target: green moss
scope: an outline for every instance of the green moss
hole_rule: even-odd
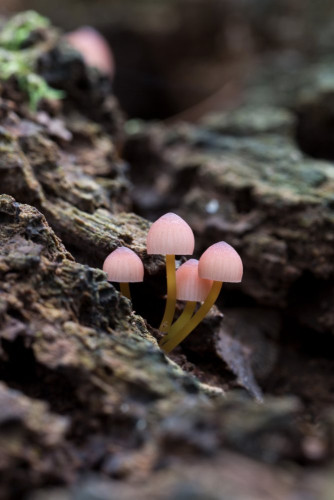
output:
[[[44,99],[49,100],[53,100],[60,99],[64,97],[64,92],[54,89],[48,85],[46,81],[40,76],[35,73],[29,73],[31,74],[24,75],[18,79],[20,87],[28,94],[29,98],[29,102],[31,109],[36,110],[40,101]]]
[[[60,99],[64,97],[64,92],[51,88],[43,78],[36,73],[36,63],[39,53],[34,48],[20,49],[23,43],[28,39],[32,32],[38,29],[47,28],[50,24],[47,19],[32,11],[29,11],[13,17],[4,27],[0,34],[0,80],[7,80],[12,77],[16,79],[21,90],[28,96],[29,104],[32,110],[36,110],[41,99]]]
[[[9,50],[19,50],[28,39],[33,32],[38,30],[48,28],[50,25],[50,21],[46,18],[33,11],[26,11],[15,16],[7,22],[0,34],[0,45]]]

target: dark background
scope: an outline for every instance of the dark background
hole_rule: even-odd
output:
[[[241,98],[244,81],[269,60],[278,57],[283,61],[283,72],[303,60],[313,62],[331,53],[334,42],[334,3],[329,0],[212,0],[97,0],[59,0],[55,2],[40,0],[1,0],[0,14],[8,15],[14,11],[25,9],[34,9],[49,17],[53,23],[68,32],[80,26],[91,25],[103,33],[113,49],[117,70],[113,88],[123,107],[130,117],[140,117],[146,119],[171,117],[180,112],[182,118],[195,120],[207,111],[235,106]]]

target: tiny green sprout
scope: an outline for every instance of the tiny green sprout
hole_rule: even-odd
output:
[[[111,281],[120,283],[121,294],[131,300],[129,284],[131,282],[142,282],[144,277],[144,269],[142,261],[135,252],[126,247],[119,247],[108,255],[103,264],[103,270],[108,274],[108,281]]]
[[[22,49],[21,47],[28,38],[30,33],[38,29],[49,27],[49,21],[31,10],[30,11],[13,17],[3,28],[0,32],[0,79],[5,81],[13,77],[16,79],[21,90],[27,94],[30,108],[34,111],[36,110],[40,101],[44,99],[48,100],[61,99],[65,96],[63,91],[51,88],[47,83],[36,71],[36,65],[38,53],[33,47]]]
[[[42,29],[48,28],[50,25],[50,21],[33,10],[29,10],[18,14],[11,18],[5,25],[0,33],[0,45],[5,48],[12,51],[16,51],[22,48],[22,46],[28,39],[32,32]]]
[[[20,76],[18,79],[20,87],[28,94],[30,107],[34,111],[37,109],[39,102],[44,99],[49,100],[55,100],[62,99],[65,95],[63,91],[58,90],[51,88],[43,78],[35,73],[31,73],[29,74]]]

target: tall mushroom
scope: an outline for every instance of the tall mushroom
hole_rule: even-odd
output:
[[[241,282],[243,271],[242,261],[239,255],[232,246],[223,241],[210,246],[202,255],[199,261],[198,269],[200,277],[213,280],[211,289],[205,301],[186,325],[181,327],[178,331],[173,334],[163,346],[163,350],[168,353],[187,337],[196,326],[202,321],[217,299],[224,281],[234,283]]]
[[[194,248],[194,235],[189,225],[180,217],[173,213],[167,213],[152,224],[147,237],[147,254],[161,254],[166,256],[167,297],[166,305],[164,315],[159,328],[163,332],[167,332],[172,324],[175,311],[176,298],[175,265],[175,255],[192,255]]]
[[[131,300],[129,282],[142,282],[144,277],[144,269],[142,261],[135,252],[126,247],[119,247],[108,255],[103,264],[103,270],[108,274],[108,281],[112,281],[120,283],[121,294]]]
[[[198,274],[198,260],[194,259],[190,259],[179,267],[176,272],[176,299],[182,301],[186,301],[185,308],[179,317],[171,327],[165,337],[160,342],[160,347],[164,349],[164,346],[173,336],[176,333],[185,326],[190,319],[195,309],[197,302],[203,302],[208,295],[212,286],[212,280],[200,278]]]

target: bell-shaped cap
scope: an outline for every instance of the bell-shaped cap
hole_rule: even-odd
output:
[[[124,282],[139,282],[143,281],[144,275],[144,269],[142,261],[135,252],[126,247],[120,247],[109,254],[109,256],[104,260],[103,269],[108,275],[108,281],[112,281],[121,283]]]
[[[191,255],[194,250],[194,237],[193,232],[189,225],[180,217],[173,213],[167,213],[152,224],[147,237],[147,253],[150,254],[175,255]]]
[[[201,278],[211,279],[215,281],[230,282],[236,283],[241,282],[243,273],[243,266],[242,261],[239,255],[233,247],[224,241],[221,241],[210,246],[202,255],[199,261],[199,274]]]
[[[176,272],[176,296],[178,300],[191,301],[203,302],[208,295],[214,281],[211,280],[200,278],[198,274],[198,260],[194,259],[190,259],[179,267]]]
[[[90,26],[85,26],[67,34],[65,38],[69,44],[81,54],[87,65],[92,66],[96,68],[103,73],[112,77],[113,77],[115,70],[115,64],[112,52],[108,43],[104,37],[100,33]]]

